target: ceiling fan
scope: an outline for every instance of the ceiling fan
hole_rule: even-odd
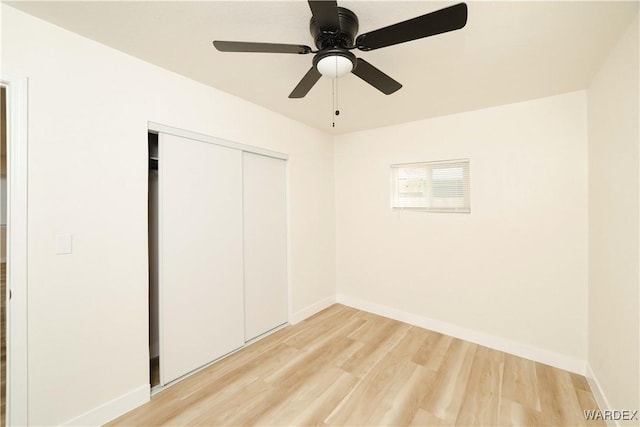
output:
[[[316,0],[308,0],[312,15],[310,22],[310,31],[318,51],[306,45],[231,41],[213,41],[214,48],[224,52],[250,52],[273,53],[304,54],[314,53],[313,65],[290,94],[289,98],[303,98],[323,75],[334,78],[351,72],[388,96],[400,89],[402,85],[363,59],[355,56],[350,50],[368,51],[460,29],[465,26],[467,19],[467,7],[464,2],[411,19],[356,36],[359,24],[357,16],[351,10],[337,6],[336,1]]]

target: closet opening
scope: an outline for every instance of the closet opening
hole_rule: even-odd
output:
[[[152,395],[166,387],[232,353],[259,337],[288,322],[286,165],[287,155],[280,153],[223,140],[150,122],[148,130],[148,157],[149,379]]]
[[[159,231],[158,204],[158,134],[149,132],[148,135],[148,151],[149,155],[148,168],[148,226],[149,246],[148,250],[149,262],[149,325],[150,385],[152,389],[160,385],[160,375],[159,326],[159,249],[158,235]]]

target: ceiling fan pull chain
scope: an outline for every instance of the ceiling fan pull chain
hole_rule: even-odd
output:
[[[335,64],[336,70],[336,76],[332,80],[332,100],[333,104],[332,113],[332,127],[335,127],[335,117],[340,114],[338,107],[338,76],[337,78],[338,64],[336,60]]]
[[[334,107],[335,112],[335,116],[337,116],[341,113],[340,112],[338,108],[338,79],[336,76],[335,80],[335,86],[336,84],[335,93],[335,109]],[[337,76],[338,70],[338,63],[336,60],[336,74]]]
[[[337,111],[337,78],[333,78],[332,81],[332,127],[335,127],[335,116],[338,115],[333,113]]]

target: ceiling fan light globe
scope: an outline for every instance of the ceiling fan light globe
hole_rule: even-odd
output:
[[[319,60],[316,65],[317,71],[324,76],[334,78],[342,76],[349,73],[354,69],[354,65],[351,59],[345,56],[339,55],[328,55]]]

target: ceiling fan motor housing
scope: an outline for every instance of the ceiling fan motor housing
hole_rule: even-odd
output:
[[[337,7],[340,26],[340,28],[325,28],[321,30],[312,16],[310,23],[310,31],[315,43],[316,47],[321,50],[329,48],[345,48],[353,45],[356,36],[359,28],[359,22],[357,17],[351,10],[341,7]]]

